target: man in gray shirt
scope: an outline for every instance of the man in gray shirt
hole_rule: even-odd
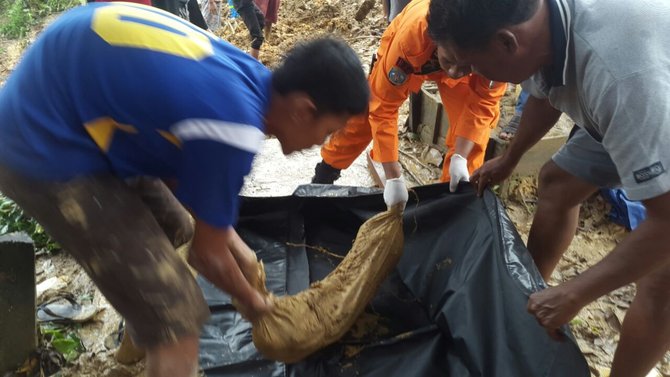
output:
[[[531,295],[527,309],[552,336],[559,337],[558,328],[573,318],[584,305],[627,283],[637,282],[637,293],[624,321],[619,344],[614,357],[611,377],[644,377],[670,347],[670,173],[670,99],[670,2],[663,0],[628,1],[614,0],[432,0],[429,17],[437,20],[428,24],[446,26],[440,29],[429,29],[432,38],[445,48],[439,59],[443,66],[466,71],[473,70],[492,80],[520,83],[531,93],[516,136],[503,156],[490,161],[472,175],[471,180],[480,194],[485,187],[507,178],[526,151],[546,134],[564,111],[580,126],[566,144],[540,171],[538,207],[528,240],[528,247],[543,277],[547,280],[575,234],[581,203],[601,187],[623,186],[631,199],[642,200],[647,209],[647,220],[595,266],[571,280]]]

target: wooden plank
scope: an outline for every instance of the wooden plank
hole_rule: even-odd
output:
[[[414,133],[419,133],[418,128],[421,122],[421,118],[423,102],[423,96],[421,92],[417,93],[410,93],[410,113],[408,118],[409,124],[409,129]]]
[[[443,114],[443,107],[440,103],[436,107],[436,112],[434,121],[433,132],[432,144],[437,145],[439,141],[441,129]]]
[[[419,135],[419,139],[423,142],[443,152],[446,150],[444,140],[449,128],[448,117],[442,105],[440,97],[438,93],[434,93],[435,88],[431,89],[424,86],[416,96],[421,99],[411,108],[412,126],[412,131]]]

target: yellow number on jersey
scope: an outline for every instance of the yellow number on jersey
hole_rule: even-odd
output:
[[[167,14],[162,14],[162,11],[141,5],[117,4],[110,5],[98,8],[94,13],[91,26],[92,30],[108,43],[112,45],[145,49],[166,53],[195,60],[200,60],[213,54],[213,48],[210,38],[203,32],[194,29]]]
[[[130,125],[121,124],[108,117],[103,117],[92,120],[84,125],[86,130],[94,141],[103,152],[108,152],[115,132],[119,130],[129,133],[138,133],[137,129]]]

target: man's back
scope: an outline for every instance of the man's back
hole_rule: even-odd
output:
[[[670,141],[670,112],[666,93],[670,92],[670,34],[664,31],[670,29],[670,3],[663,0],[648,0],[636,2],[623,2],[615,0],[553,0],[565,10],[564,24],[568,25],[567,44],[566,85],[550,88],[548,98],[553,106],[569,115],[595,139],[601,142],[616,165],[623,184],[630,196],[635,199],[644,199],[662,193],[670,183],[670,179],[661,179],[648,182],[639,178],[640,171],[657,166],[670,166],[670,162],[665,152]],[[538,74],[532,79],[537,84]]]
[[[165,12],[150,7],[116,4],[88,5],[75,9],[57,21],[35,42],[0,93],[0,161],[37,179],[64,179],[87,173],[112,172],[120,176],[145,175],[171,177],[177,174],[182,150],[176,127],[188,128],[195,121],[217,121],[209,127],[212,131],[235,130],[262,136],[262,119],[268,103],[270,74],[268,70],[242,52],[213,36]]]

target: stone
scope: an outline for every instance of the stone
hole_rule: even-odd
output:
[[[36,298],[35,265],[35,256],[33,244],[30,238],[24,233],[12,233],[0,236],[0,375],[6,372],[14,370],[22,364],[36,348],[37,344],[36,331],[35,303]]]

